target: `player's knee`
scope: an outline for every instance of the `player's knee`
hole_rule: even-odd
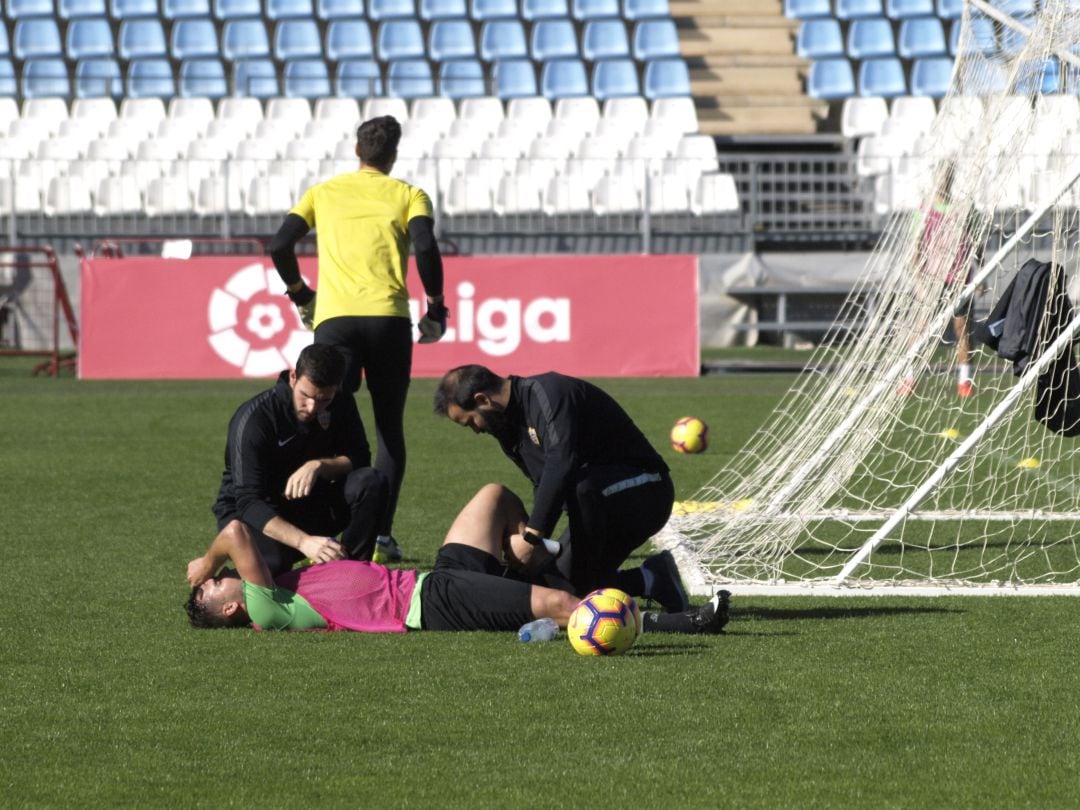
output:
[[[367,500],[387,499],[389,492],[389,482],[384,474],[372,467],[364,467],[351,471],[348,475],[345,482],[344,492],[346,500],[351,503]]]
[[[226,524],[221,531],[222,534],[230,538],[238,538],[242,540],[251,536],[251,532],[247,525],[242,521],[238,519],[233,519]]]

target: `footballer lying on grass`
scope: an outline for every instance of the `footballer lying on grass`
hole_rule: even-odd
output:
[[[232,521],[216,536],[206,554],[189,562],[187,578],[193,588],[186,609],[194,627],[253,627],[264,630],[351,630],[367,632],[403,632],[407,630],[514,630],[536,618],[551,617],[563,628],[580,599],[569,592],[531,584],[504,574],[516,567],[508,556],[511,535],[521,532],[527,516],[521,500],[507,488],[491,483],[483,487],[457,515],[430,573],[390,569],[371,562],[336,560],[289,571],[272,578],[248,528],[241,521]],[[643,630],[718,634],[727,622],[728,594],[723,591],[701,607],[676,614],[644,613]],[[216,572],[230,559],[236,570]]]

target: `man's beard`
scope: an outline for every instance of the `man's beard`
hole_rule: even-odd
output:
[[[486,432],[499,437],[506,435],[512,428],[509,418],[504,410],[497,410],[493,408],[479,408],[478,410],[483,416],[487,426]]]

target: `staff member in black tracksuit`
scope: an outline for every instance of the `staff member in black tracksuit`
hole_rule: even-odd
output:
[[[531,377],[500,377],[481,365],[467,365],[450,370],[442,379],[435,395],[435,412],[477,432],[494,434],[506,455],[518,465],[535,486],[533,507],[524,533],[511,538],[511,553],[530,568],[537,567],[545,546],[559,555],[555,565],[578,593],[612,585],[632,595],[653,598],[669,611],[687,610],[688,601],[670,551],[648,558],[638,569],[617,570],[632,552],[665,525],[673,507],[674,489],[666,464],[615,399],[591,383],[552,372]],[[549,540],[564,509],[570,525],[556,547]]]
[[[370,467],[370,450],[353,396],[339,387],[345,371],[345,357],[329,345],[311,345],[301,352],[294,371],[282,372],[275,386],[244,403],[230,420],[221,487],[213,508],[220,532],[233,520],[240,520],[254,530],[258,546],[274,573],[286,570],[305,556],[318,563],[340,558],[371,559],[378,521],[383,517],[389,493],[386,477]],[[341,531],[341,543],[331,538]]]

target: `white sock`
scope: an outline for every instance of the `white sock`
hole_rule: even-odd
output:
[[[643,566],[640,569],[643,579],[643,591],[646,596],[650,596],[652,592],[652,588],[654,581],[654,575],[652,571]]]
[[[958,381],[962,382],[973,379],[970,364],[960,364],[958,367]]]
[[[387,545],[390,541],[391,537],[388,535],[379,535],[376,539],[377,544],[383,545]]]

